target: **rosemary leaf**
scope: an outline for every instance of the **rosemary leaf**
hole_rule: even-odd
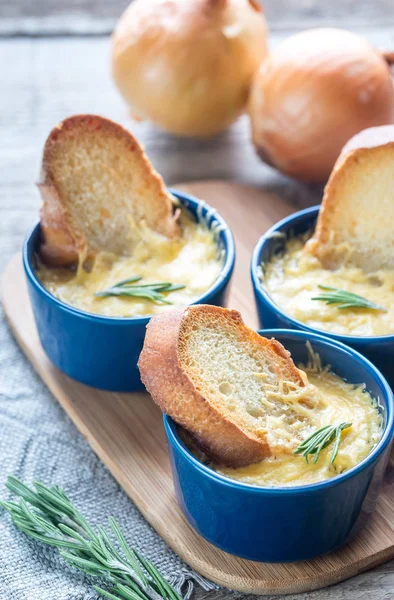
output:
[[[348,423],[343,423],[336,428],[335,435],[334,437],[335,441],[332,453],[330,460],[330,462],[332,465],[337,456],[341,439],[341,430],[348,427],[352,424]]]
[[[0,501],[0,506],[10,514],[13,524],[26,535],[42,543],[56,547],[61,555],[69,564],[93,577],[97,577],[111,585],[109,590],[94,585],[95,590],[103,597],[113,600],[182,600],[181,596],[173,589],[151,562],[141,556],[127,544],[126,539],[114,518],[109,518],[110,529],[118,545],[114,543],[103,526],[93,530],[79,510],[73,505],[61,488],[57,486],[49,488],[39,482],[34,482],[34,488],[30,488],[14,477],[9,477],[6,484],[9,490],[18,497],[19,501]]]
[[[168,598],[172,600],[182,600],[179,594],[176,592],[174,590],[162,576],[156,567],[151,563],[139,555],[135,549],[134,553],[140,562],[147,571],[152,578],[156,583],[159,588],[160,592],[163,596]]]
[[[320,456],[321,451],[326,448],[335,441],[329,464],[333,464],[337,456],[341,439],[341,431],[350,427],[353,423],[344,422],[337,426],[335,425],[327,425],[319,429],[303,441],[293,453],[296,454],[302,454],[309,465],[309,456],[314,455],[313,463],[316,464]]]
[[[142,582],[146,585],[148,584],[147,578],[140,567],[137,560],[136,561],[135,555],[129,547],[125,538],[118,525],[116,521],[113,517],[109,517],[109,524],[118,542],[130,564],[132,564],[135,571],[138,575]],[[109,541],[107,538],[107,544]]]
[[[93,587],[95,591],[101,595],[102,597],[107,598],[111,600],[122,600],[122,597],[118,596],[116,596],[108,591],[105,590],[98,586],[94,585]]]
[[[327,305],[336,304],[338,309],[355,308],[363,308],[387,312],[387,309],[379,305],[374,303],[363,297],[353,293],[333,287],[322,285],[317,286],[327,292],[312,298],[312,300],[324,301]]]
[[[122,594],[125,599],[126,600],[140,600],[140,596],[136,593],[135,593],[128,588],[127,589],[124,585],[118,584],[117,583],[116,590],[117,591]]]
[[[159,304],[171,304],[170,300],[167,300],[164,294],[185,288],[185,285],[181,284],[174,284],[170,282],[161,282],[140,284],[141,277],[137,276],[132,277],[121,281],[117,283],[112,287],[102,291],[96,292],[94,296],[101,297],[120,296],[145,298]]]
[[[133,284],[140,281],[143,278],[139,276],[133,276],[131,277],[120,281],[115,285],[119,286],[123,286]]]

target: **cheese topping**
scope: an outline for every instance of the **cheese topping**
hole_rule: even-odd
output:
[[[307,237],[302,236],[288,240],[284,253],[274,256],[270,262],[264,265],[262,276],[262,283],[276,304],[287,314],[311,327],[339,334],[359,336],[378,336],[394,334],[394,272],[389,269],[367,274],[358,268],[350,266],[342,266],[333,271],[324,269],[316,257],[302,251]],[[319,285],[334,287],[359,295],[385,308],[387,312],[355,307],[343,309],[311,299],[322,293]]]
[[[356,385],[348,383],[330,371],[329,367],[322,368],[319,355],[315,354],[308,342],[310,361],[304,372],[300,370],[305,386],[281,379],[266,396],[262,393],[255,399],[264,406],[263,415],[255,417],[264,422],[263,433],[271,451],[271,455],[259,463],[235,469],[212,463],[208,459],[182,429],[180,434],[185,443],[198,458],[223,475],[247,484],[269,487],[285,487],[311,484],[331,478],[355,466],[369,454],[381,438],[383,427],[383,421],[379,404],[364,388],[363,384]],[[353,424],[342,431],[338,453],[332,465],[330,461],[334,444],[321,451],[317,463],[313,463],[314,455],[309,456],[309,464],[302,455],[293,453],[303,441],[324,426],[331,425],[337,426],[343,423]],[[270,406],[269,396],[277,403]],[[253,431],[258,432],[257,422]]]
[[[158,313],[177,305],[185,305],[193,302],[210,288],[220,273],[223,263],[223,257],[215,238],[215,232],[207,227],[203,222],[197,223],[183,209],[181,219],[183,234],[180,240],[171,240],[151,230],[142,224],[138,224],[138,242],[131,256],[117,256],[103,251],[96,255],[91,271],[87,272],[83,267],[83,256],[79,262],[78,271],[61,268],[50,268],[39,262],[36,273],[43,286],[51,293],[63,302],[87,312],[116,317],[144,316]],[[95,293],[108,289],[120,281],[137,275],[143,278],[143,283],[158,282],[170,282],[174,284],[184,284],[185,288],[171,292],[165,297],[171,304],[157,304],[145,298],[120,296],[96,297]],[[132,222],[130,227],[137,227]]]
[[[285,426],[285,410],[280,417],[267,414],[267,441],[274,454],[259,463],[240,468],[233,469],[213,464],[213,468],[224,475],[244,483],[272,487],[279,487],[311,484],[328,479],[349,469],[364,459],[378,442],[382,434],[382,417],[379,411],[377,402],[365,391],[363,385],[355,385],[347,383],[338,376],[326,369],[316,368],[316,364],[305,369],[308,380],[308,386],[294,390],[295,385],[289,386],[284,383],[283,393],[277,395],[285,405],[289,404],[300,416],[300,420],[294,422],[293,427]],[[353,425],[342,432],[338,454],[333,464],[330,463],[332,444],[322,451],[316,465],[311,456],[307,465],[304,456],[292,454],[302,441],[322,427],[329,424],[338,425],[344,422],[349,422]],[[312,400],[303,402],[302,398]]]

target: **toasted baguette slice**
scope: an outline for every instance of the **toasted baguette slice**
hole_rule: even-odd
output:
[[[234,467],[257,463],[272,453],[267,438],[265,416],[270,412],[291,420],[294,416],[290,408],[271,398],[267,401],[267,390],[280,387],[280,382],[284,380],[292,382],[298,387],[304,387],[304,381],[284,347],[274,339],[267,340],[245,326],[239,312],[206,305],[198,305],[171,310],[153,317],[147,327],[145,342],[138,364],[142,380],[153,399],[162,410],[188,431],[210,457],[221,464]]]
[[[352,138],[344,148],[335,165],[325,189],[323,200],[315,232],[305,249],[319,258],[325,268],[333,269],[342,263],[349,263],[371,273],[382,268],[394,269],[394,125],[366,129]]]
[[[103,250],[120,255],[129,255],[133,250],[136,232],[130,225],[131,218],[137,224],[144,221],[149,228],[168,237],[179,236],[178,210],[174,210],[174,197],[166,190],[162,178],[153,168],[140,145],[130,133],[119,125],[102,117],[90,115],[77,115],[64,120],[52,130],[46,142],[43,155],[41,179],[38,185],[43,199],[43,204],[40,215],[44,241],[41,252],[45,261],[55,265],[66,265],[78,261],[79,256],[93,255],[98,251]]]

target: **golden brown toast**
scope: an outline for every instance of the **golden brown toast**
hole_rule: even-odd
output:
[[[288,421],[299,419],[290,407],[276,398],[275,392],[282,390],[283,382],[296,388],[304,388],[305,382],[292,360],[288,351],[277,341],[265,339],[244,325],[241,315],[236,311],[205,305],[194,305],[173,310],[154,316],[148,324],[144,346],[138,364],[142,380],[151,396],[161,409],[189,432],[207,454],[218,463],[233,467],[243,466],[260,461],[272,453],[267,434],[266,414],[276,415]],[[283,442],[278,438],[276,452]]]
[[[351,264],[369,273],[383,268],[394,269],[394,125],[366,129],[352,138],[345,146],[336,163],[326,186],[315,232],[304,249],[319,258],[325,268],[332,269],[343,263]]]
[[[179,236],[178,210],[174,208],[175,199],[167,190],[160,175],[155,171],[138,142],[126,129],[108,119],[92,115],[76,115],[64,120],[51,131],[44,148],[40,181],[38,185],[43,201],[40,217],[44,241],[41,252],[45,262],[54,265],[65,265],[77,262],[80,256],[94,255],[98,251],[103,250],[119,255],[127,255],[132,252],[135,242],[136,231],[130,224],[144,222],[151,229],[167,237]]]

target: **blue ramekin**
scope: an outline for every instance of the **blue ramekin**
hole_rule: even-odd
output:
[[[296,487],[269,488],[241,483],[219,474],[199,461],[186,447],[178,435],[177,426],[168,416],[163,416],[176,493],[180,507],[188,521],[204,538],[224,551],[248,559],[266,562],[285,562],[309,559],[335,549],[347,542],[358,532],[374,509],[386,466],[393,434],[393,395],[387,382],[374,365],[353,349],[320,335],[288,330],[265,330],[258,332],[266,337],[275,337],[290,351],[296,363],[306,363],[308,359],[306,343],[309,339],[315,352],[319,353],[323,365],[330,364],[333,371],[351,383],[366,383],[366,389],[378,400],[382,408],[384,427],[382,438],[369,455],[360,463],[346,472],[331,479],[315,484]]]
[[[259,268],[262,262],[268,262],[275,253],[283,247],[284,238],[278,237],[276,233],[284,233],[286,237],[300,235],[315,228],[317,218],[320,206],[316,206],[295,213],[277,223],[260,238],[253,252],[251,263],[251,275],[259,319],[261,327],[268,328],[287,328],[320,333],[334,340],[347,344],[368,358],[380,369],[391,385],[394,385],[394,335],[376,336],[355,336],[338,334],[311,327],[295,319],[284,312],[273,300],[261,284],[259,273]]]
[[[146,326],[150,317],[109,317],[88,313],[68,305],[56,298],[45,289],[36,276],[33,264],[34,254],[38,251],[41,235],[39,222],[33,228],[26,238],[23,249],[23,260],[31,302],[41,343],[47,355],[53,364],[69,376],[83,383],[97,388],[122,392],[130,392],[144,389],[137,366],[138,358],[143,346]],[[203,218],[211,228],[215,223],[222,227],[219,236],[225,255],[224,264],[219,276],[207,292],[194,302],[222,306],[226,305],[230,282],[235,262],[235,246],[233,236],[228,226],[219,214],[204,202],[194,197],[172,190],[183,206],[187,209],[198,219]]]

